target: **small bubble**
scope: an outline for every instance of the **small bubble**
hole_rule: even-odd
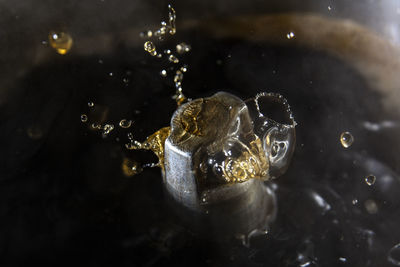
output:
[[[153,56],[157,55],[156,48],[153,42],[149,41],[146,41],[144,44],[144,50],[151,54]]]
[[[370,214],[376,214],[378,211],[378,207],[375,201],[371,199],[367,199],[369,200],[366,200],[364,204],[366,211]]]
[[[113,76],[113,72],[110,72],[109,75],[111,78]]]
[[[295,36],[294,32],[291,32],[287,33],[286,37],[288,38],[286,39],[293,39]]]
[[[397,244],[390,249],[388,253],[388,258],[387,258],[389,262],[395,265],[400,266],[400,243],[398,244]]]
[[[133,139],[133,135],[130,131],[127,135],[127,136],[130,141],[133,141],[134,137]]]
[[[376,176],[375,176],[371,174],[369,175],[366,177],[365,176],[365,181],[368,186],[372,186],[376,181]]]
[[[339,257],[339,261],[344,262],[348,261],[347,260],[347,259],[343,257]]]
[[[354,142],[354,138],[352,134],[349,132],[343,132],[340,136],[340,141],[343,147],[346,148],[350,147],[353,143]]]
[[[88,120],[88,116],[86,114],[82,114],[81,117],[81,121],[83,122],[87,122]]]
[[[101,59],[99,59],[98,62],[99,64],[103,64],[103,60]]]
[[[175,56],[171,54],[168,59],[169,59],[170,62],[175,63],[179,63],[179,59]]]
[[[182,82],[183,78],[183,74],[182,72],[178,70],[177,72],[176,70],[176,73],[174,77],[174,81],[175,83],[179,83]]]
[[[166,70],[162,70],[160,73],[160,74],[162,77],[166,77],[167,75],[167,71]]]
[[[203,173],[207,173],[207,168],[208,168],[206,163],[205,162],[201,162],[199,166],[199,168]]]
[[[67,33],[63,32],[60,32],[50,31],[48,36],[49,42],[52,48],[54,48],[59,54],[64,55],[70,50],[73,44],[73,40],[71,36]]]
[[[331,6],[328,6],[328,10],[331,11],[332,7],[331,9]]]
[[[94,107],[94,102],[88,102],[88,107]]]
[[[358,203],[358,199],[353,199],[352,202],[353,205],[356,205]]]
[[[44,39],[41,43],[43,44],[41,45],[48,45],[48,42],[45,40]]]
[[[179,69],[183,72],[187,72],[187,66],[185,66],[187,65],[183,66]]]
[[[119,126],[122,128],[127,128],[131,127],[132,123],[132,121],[130,120],[123,119],[119,122]]]
[[[191,46],[183,42],[176,45],[176,50],[178,54],[183,54],[189,52],[191,50]]]
[[[123,84],[124,82],[125,84],[129,83],[129,79],[127,78],[123,78],[122,82],[123,80]]]

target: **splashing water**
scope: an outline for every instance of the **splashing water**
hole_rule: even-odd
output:
[[[151,166],[149,167],[154,167],[158,166],[159,167],[164,168],[164,149],[165,141],[169,135],[170,133],[170,127],[165,127],[157,131],[148,137],[146,139],[144,142],[140,142],[136,140],[133,139],[133,135],[132,134],[128,134],[128,138],[130,139],[130,142],[126,144],[126,148],[130,150],[150,150],[158,157],[159,161],[158,163]]]
[[[157,30],[153,32],[149,30],[140,34],[141,37],[145,37],[149,38],[153,37],[157,37],[159,41],[163,41],[168,34],[173,35],[176,33],[176,13],[174,9],[171,5],[168,5],[168,24],[164,21],[161,22],[161,27]],[[183,76],[183,72],[187,72],[187,66],[183,65],[175,70],[174,81],[176,91],[172,98],[175,99],[178,106],[185,102],[187,99],[184,95],[182,86]],[[156,50],[156,46],[153,42],[148,40],[144,44],[144,50],[149,53],[153,56],[162,57],[162,53],[158,53]],[[181,42],[176,45],[176,50],[179,55],[190,52],[191,50],[191,46],[185,42]],[[171,49],[164,49],[163,54],[167,56],[169,62],[173,64],[177,64],[181,62],[181,61],[176,55],[172,54]],[[160,71],[160,75],[163,77],[167,77],[167,72],[165,68]]]

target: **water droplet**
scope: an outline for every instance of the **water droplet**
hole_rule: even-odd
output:
[[[132,123],[132,121],[130,120],[123,119],[119,122],[119,126],[122,128],[127,128],[131,127]]]
[[[290,31],[292,32],[287,33],[286,37],[288,38],[286,39],[293,39],[295,36],[294,32]]]
[[[207,169],[208,167],[206,163],[205,162],[201,162],[199,165],[199,169],[204,173],[207,173]]]
[[[160,73],[160,74],[162,77],[166,77],[167,75],[167,71],[166,70],[162,70]]]
[[[73,40],[71,36],[67,33],[63,32],[60,32],[50,31],[48,36],[49,42],[51,47],[55,49],[59,54],[64,55],[70,50],[73,44]]]
[[[153,56],[157,55],[156,48],[153,42],[149,41],[146,41],[144,44],[144,50],[146,51]]]
[[[372,186],[376,181],[376,177],[373,175],[372,174],[368,175],[366,178],[365,176],[365,181],[368,186]]]
[[[191,50],[191,46],[183,42],[176,45],[176,50],[178,54],[183,54],[189,52]]]
[[[175,56],[171,54],[168,59],[169,59],[170,62],[175,63],[179,63],[179,59]]]
[[[107,136],[114,128],[114,125],[110,124],[106,124],[105,126],[104,124],[103,131],[103,136]]]
[[[179,70],[177,71],[176,72],[176,73],[174,77],[174,82],[175,84],[178,83],[182,82],[183,78],[183,73]]]
[[[88,120],[88,116],[86,114],[82,114],[81,117],[81,121],[83,122],[87,122]]]
[[[88,102],[88,107],[94,107],[94,102]]]
[[[94,123],[91,124],[92,129],[99,130],[102,128],[100,124]]]
[[[398,244],[397,244],[390,249],[388,253],[388,258],[387,258],[389,262],[395,265],[400,266],[400,243]]]
[[[123,172],[124,175],[128,177],[131,177],[139,173],[143,170],[139,163],[135,161],[131,160],[127,158],[124,158],[122,163],[121,168]]]
[[[346,148],[350,147],[353,143],[354,142],[354,138],[353,135],[349,132],[345,132],[341,133],[340,137],[340,141],[343,147]]]
[[[375,201],[371,199],[367,199],[369,200],[366,200],[364,204],[366,211],[370,214],[376,214],[378,211],[378,207]]]

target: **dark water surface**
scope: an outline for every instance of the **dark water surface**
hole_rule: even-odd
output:
[[[1,142],[0,215],[0,262],[8,266],[41,264],[99,266],[104,265],[131,266],[392,266],[400,257],[388,253],[400,240],[399,194],[400,190],[400,138],[399,117],[386,113],[380,102],[381,94],[369,87],[362,77],[345,63],[325,54],[306,49],[255,44],[242,40],[212,40],[198,32],[184,37],[194,50],[183,58],[190,68],[183,81],[184,93],[191,98],[209,96],[221,89],[246,99],[261,91],[277,92],[288,98],[297,122],[297,145],[291,166],[286,174],[268,185],[276,192],[278,204],[277,218],[267,235],[253,238],[247,248],[236,238],[224,243],[202,238],[185,227],[166,205],[160,170],[152,169],[130,178],[124,176],[120,165],[125,156],[144,162],[156,161],[150,153],[126,151],[124,144],[128,141],[126,134],[131,130],[137,140],[141,140],[161,127],[167,126],[175,107],[172,74],[163,79],[158,72],[167,65],[147,55],[141,48],[121,47],[109,54],[90,57],[60,56],[56,54],[45,64],[33,69],[16,83],[0,113]],[[122,118],[132,119],[136,122],[128,130],[117,127],[106,139],[79,120],[82,113],[89,114],[89,120],[105,114],[106,121],[117,125]],[[340,145],[339,136],[344,131],[350,131],[356,140],[347,150]],[[393,126],[373,131],[364,124],[391,121]],[[377,176],[375,185],[368,186],[363,179],[370,174]],[[89,113],[88,101],[95,102],[95,112]]]

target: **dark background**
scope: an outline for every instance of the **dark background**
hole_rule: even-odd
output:
[[[155,161],[155,156],[144,152],[129,152],[124,147],[130,130],[139,141],[161,127],[167,126],[176,106],[171,96],[174,92],[171,75],[163,79],[158,73],[168,63],[155,60],[143,51],[141,39],[137,36],[125,36],[124,31],[133,27],[139,33],[165,18],[167,3],[153,2],[106,1],[80,1],[0,2],[1,43],[0,136],[0,263],[5,266],[47,265],[188,266],[392,266],[388,258],[389,250],[400,241],[399,222],[399,139],[398,114],[387,112],[380,102],[382,95],[348,64],[329,55],[306,48],[281,46],[241,39],[215,39],[196,29],[179,30],[179,20],[221,18],[239,14],[258,14],[288,11],[312,11],[342,18],[352,18],[377,30],[386,20],[396,24],[396,11],[390,3],[355,1],[350,4],[345,1],[310,1],[300,4],[296,1],[208,2],[185,1],[174,3],[178,16],[178,35],[164,42],[162,46],[171,47],[181,40],[191,44],[193,51],[181,59],[190,66],[183,83],[186,96],[193,98],[204,97],[224,89],[246,100],[262,90],[279,92],[288,99],[298,124],[296,152],[287,174],[269,185],[274,188],[278,201],[278,216],[267,235],[253,239],[248,248],[235,239],[225,243],[203,238],[182,224],[165,203],[160,169],[149,169],[134,177],[125,177],[121,170],[121,161],[126,157],[143,162]],[[127,130],[117,127],[106,139],[79,120],[82,113],[88,114],[90,119],[108,109],[106,120],[116,125],[121,118],[134,119],[134,126]],[[69,30],[76,44],[66,56],[59,55],[42,41],[47,39],[48,31],[58,28]],[[365,129],[363,122],[379,122],[391,120],[397,126],[373,132]],[[349,130],[355,137],[354,145],[346,150],[339,143],[340,132]],[[365,184],[364,177],[370,173],[377,175],[377,181],[372,187]],[[373,215],[364,207],[367,200],[374,200],[378,209]],[[94,101],[96,110],[90,114],[87,101]],[[392,10],[393,14],[380,19],[386,10]],[[327,12],[326,5],[334,7],[334,13]]]

